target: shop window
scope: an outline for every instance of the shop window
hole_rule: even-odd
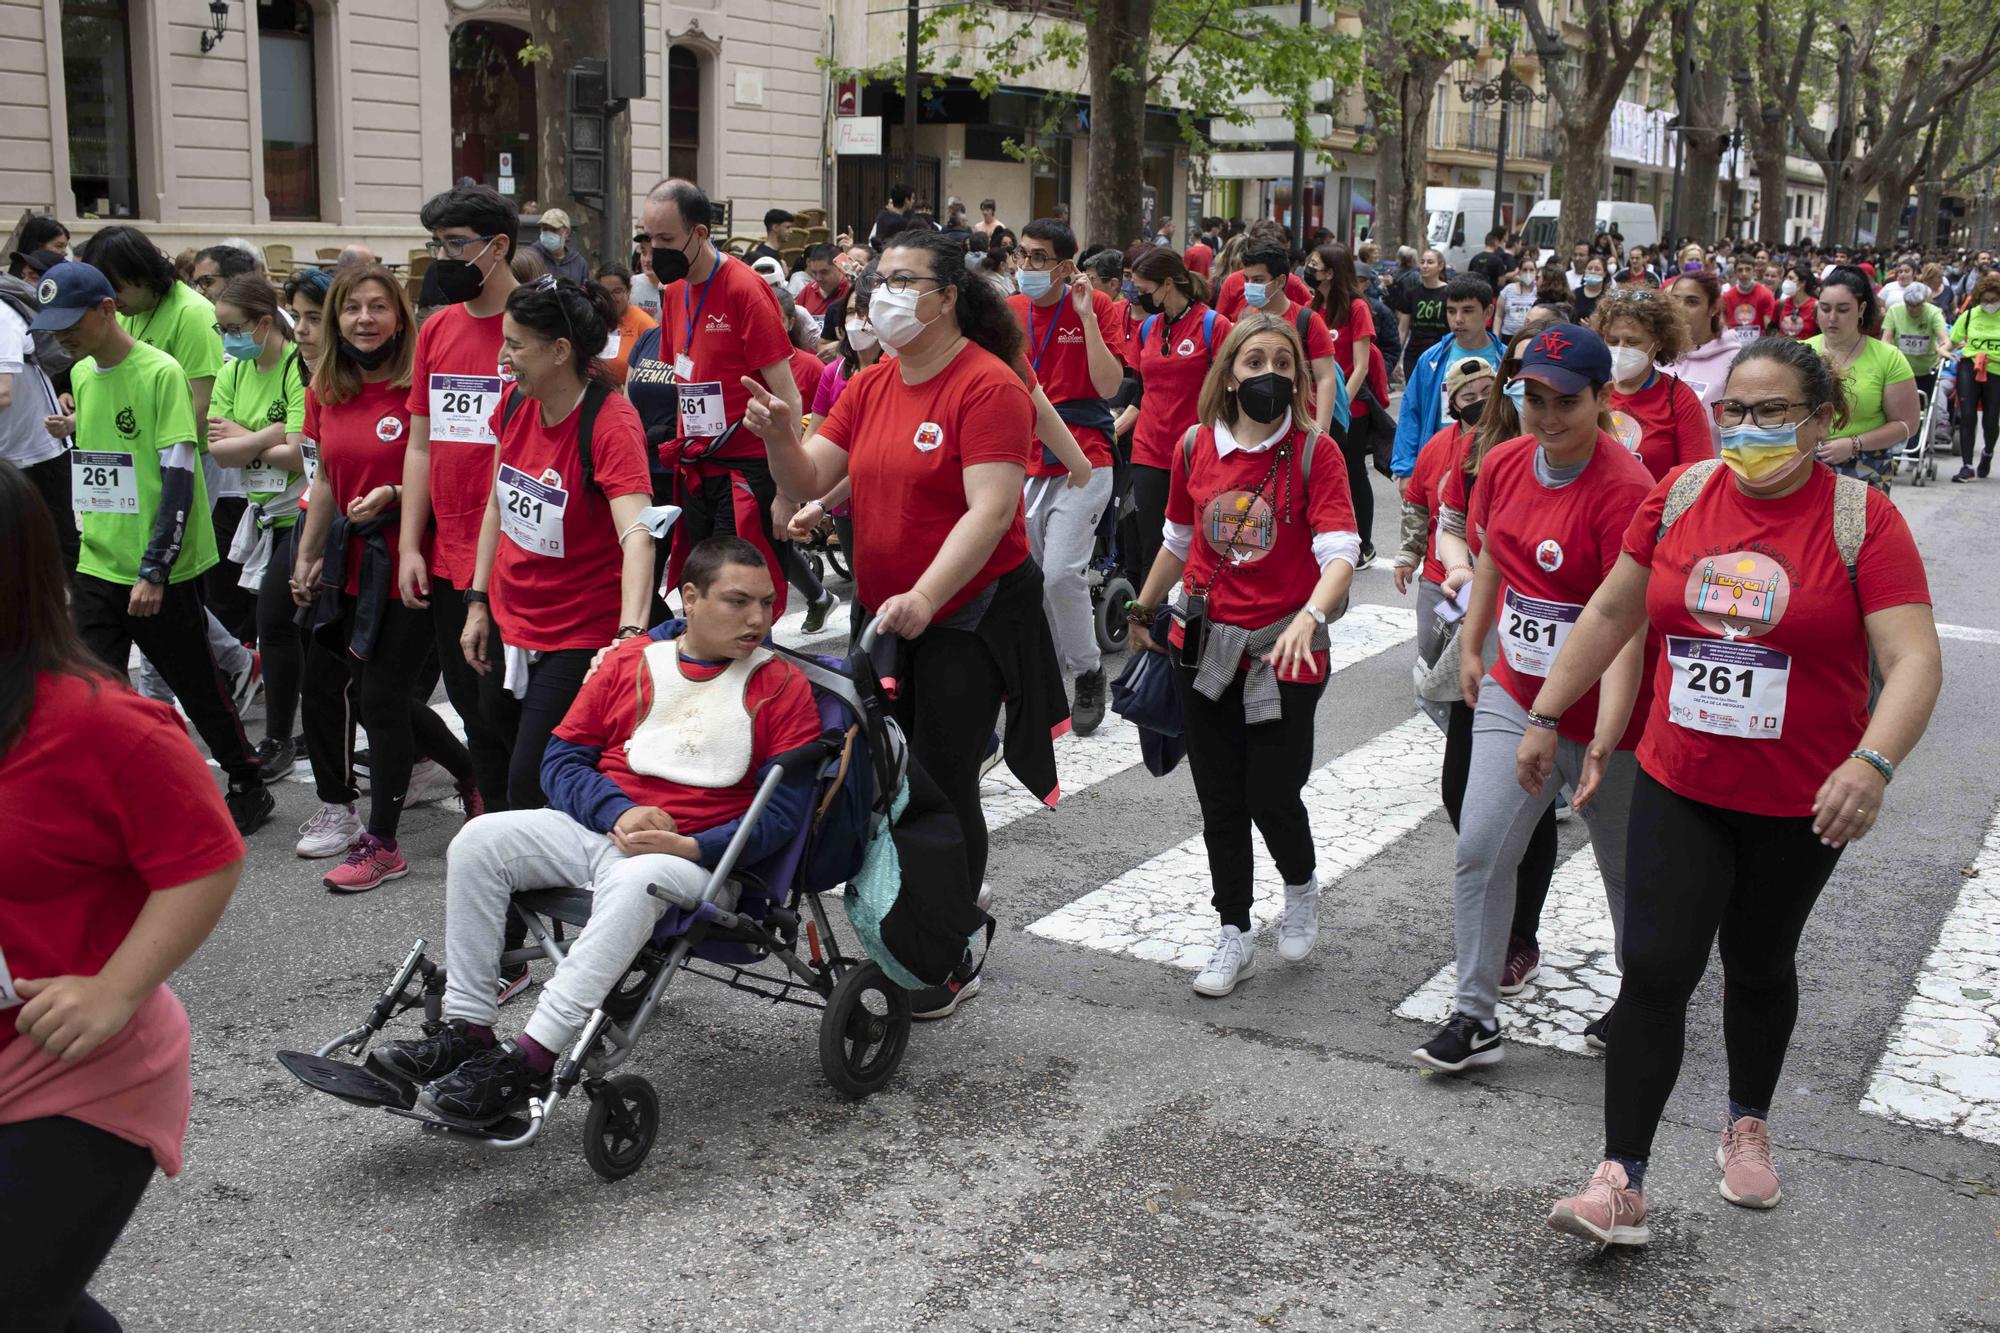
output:
[[[320,213],[319,160],[313,12],[307,0],[259,0],[257,7],[265,187],[270,217],[274,220],[316,220]]]
[[[127,0],[63,0],[61,23],[67,110],[70,186],[76,216],[120,219],[136,215],[138,198],[136,141],[131,103],[130,16]]]

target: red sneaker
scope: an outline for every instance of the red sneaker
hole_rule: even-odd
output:
[[[474,780],[457,784],[457,791],[463,810],[465,823],[469,823],[474,819],[485,813],[484,799]]]
[[[1500,995],[1511,996],[1519,993],[1539,975],[1540,952],[1538,946],[1515,935],[1511,940],[1499,988]]]
[[[373,835],[364,833],[341,864],[324,877],[323,883],[330,890],[346,893],[357,893],[372,890],[386,881],[407,875],[409,866],[398,850],[388,846]]]
[[[1598,1167],[1582,1194],[1557,1201],[1547,1222],[1555,1230],[1608,1245],[1646,1245],[1650,1239],[1645,1198],[1640,1190],[1630,1188],[1624,1166],[1607,1160]]]

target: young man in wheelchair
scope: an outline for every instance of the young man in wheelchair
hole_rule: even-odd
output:
[[[806,678],[764,646],[776,593],[771,574],[757,548],[734,536],[707,538],[689,553],[682,590],[686,630],[674,639],[629,638],[610,649],[550,741],[541,775],[551,808],[491,813],[469,822],[450,845],[447,868],[445,1027],[434,1036],[384,1043],[368,1058],[372,1067],[422,1087],[420,1104],[443,1119],[479,1125],[496,1120],[526,1096],[545,1090],[556,1059],[631,966],[669,904],[647,891],[650,884],[670,884],[698,894],[738,826],[771,757],[815,739],[821,728]],[[495,1033],[498,962],[511,898],[517,892],[585,886],[592,890],[592,909],[518,1038],[502,1041]],[[753,865],[787,845],[806,817],[811,790],[804,780],[781,788],[757,822],[738,864]]]

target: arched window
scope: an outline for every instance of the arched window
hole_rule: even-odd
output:
[[[257,5],[265,191],[272,220],[317,220],[320,212],[313,14],[308,0],[261,0]]]
[[[77,215],[111,218],[135,216],[138,196],[136,139],[132,116],[129,6],[126,0],[63,0],[61,22],[71,190]]]
[[[689,47],[676,45],[669,49],[667,76],[668,133],[667,142],[667,175],[700,182],[700,151],[702,128],[702,62],[697,52]]]

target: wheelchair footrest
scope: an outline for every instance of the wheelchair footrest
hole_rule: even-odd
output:
[[[510,1115],[484,1126],[472,1126],[442,1120],[415,1110],[389,1107],[392,1114],[418,1121],[425,1132],[445,1136],[489,1140],[501,1140],[517,1138],[529,1130],[530,1122],[525,1116]]]
[[[277,1053],[278,1062],[307,1086],[357,1105],[406,1111],[415,1104],[416,1088],[408,1083],[393,1079],[361,1066],[297,1051],[281,1051]]]

